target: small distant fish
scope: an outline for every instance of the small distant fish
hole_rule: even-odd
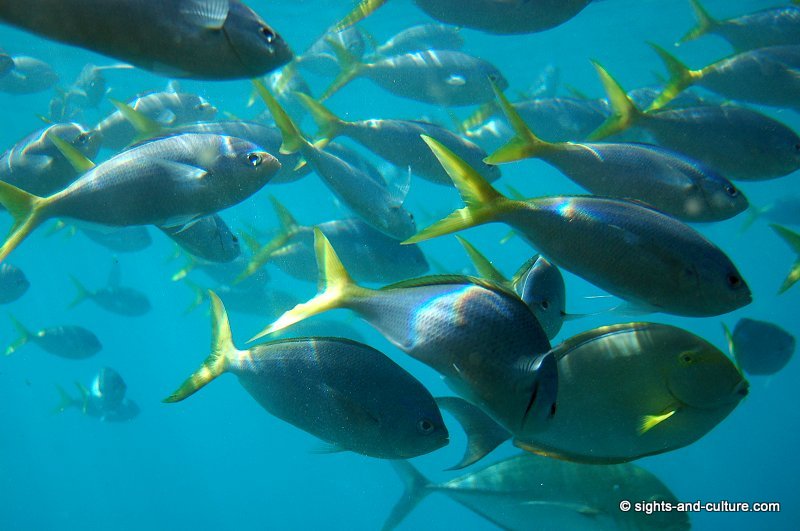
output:
[[[556,98],[560,83],[561,75],[559,67],[552,64],[549,64],[544,67],[525,94],[526,99],[537,99]]]
[[[132,69],[131,65],[121,64],[98,66],[90,63],[85,65],[73,83],[66,89],[57,89],[58,94],[51,99],[49,116],[51,120],[58,121],[73,120],[82,114],[84,110],[97,108],[109,91],[103,72],[111,70]]]
[[[373,457],[388,459],[406,459],[431,452],[447,444],[448,432],[437,406],[429,392],[412,376],[384,355],[368,346],[339,338],[300,338],[276,341],[258,345],[246,350],[238,350],[232,340],[230,327],[225,309],[219,298],[211,291],[212,309],[212,353],[198,370],[164,402],[178,402],[188,397],[226,371],[235,374],[244,388],[265,410],[331,445],[331,451],[351,451]]]
[[[156,92],[136,98],[127,103],[130,107],[158,123],[163,127],[173,127],[192,122],[203,122],[213,120],[218,110],[202,97],[194,94],[170,92]],[[134,127],[120,110],[116,110],[97,124],[94,129],[100,136],[103,147],[116,152],[133,142],[136,138],[137,132]]]
[[[292,58],[291,51],[281,37],[254,12],[239,0],[177,0],[166,3],[155,3],[149,0],[122,0],[110,4],[105,0],[29,0],[24,5],[17,2],[5,2],[0,5],[0,21],[47,38],[107,55],[150,71],[171,77],[184,77],[202,79],[231,79],[256,77],[282,66]]]
[[[52,87],[58,82],[59,78],[57,74],[50,65],[36,58],[25,56],[12,56],[13,68],[0,77],[0,92],[19,95],[30,94],[44,91]]]
[[[23,271],[19,268],[9,263],[0,264],[0,304],[8,304],[22,297],[27,291],[30,286],[29,282]]]
[[[239,285],[218,284],[214,289],[227,308],[236,313],[240,313],[273,319],[278,317],[283,308],[294,305],[298,302],[297,298],[284,291],[261,284]],[[187,279],[186,284],[195,292],[195,299],[185,313],[194,309],[208,299],[209,290]],[[343,335],[336,333],[301,334],[300,335],[337,336]],[[357,340],[358,338],[344,334],[347,338]]]
[[[366,46],[361,31],[355,27],[349,27],[339,31],[333,30],[327,31],[321,36],[301,55],[297,56],[288,68],[290,71],[289,75],[293,77],[292,69],[300,68],[321,77],[333,77],[337,75],[340,69],[331,43],[335,43],[348,51],[353,57],[360,58],[365,54]]]
[[[773,223],[781,225],[800,225],[800,196],[796,195],[780,195],[774,199],[771,203],[763,206],[755,206],[751,204],[748,211],[749,217],[745,224],[744,228],[747,228],[759,218],[763,218]]]
[[[379,56],[393,56],[428,50],[461,50],[464,44],[464,40],[459,29],[450,25],[434,24],[422,24],[407,28],[398,33],[376,48],[374,53]]]
[[[730,43],[737,52],[772,46],[800,44],[800,8],[793,6],[785,6],[766,9],[730,19],[720,20],[713,19],[698,0],[689,0],[697,18],[697,25],[678,41],[678,45],[696,39],[706,34],[712,34],[717,35]]]
[[[98,353],[102,348],[100,341],[91,331],[79,326],[68,326],[68,325],[42,329],[34,333],[29,331],[18,321],[12,317],[12,321],[21,336],[4,351],[6,356],[13,354],[26,343],[33,343],[52,355],[69,359],[83,359],[91,357]]]
[[[83,158],[74,162],[89,170],[66,189],[47,197],[38,197],[0,181],[0,201],[15,218],[14,228],[0,249],[0,262],[35,228],[49,218],[64,217],[113,226],[123,226],[152,224],[167,227],[181,225],[239,203],[263,187],[281,166],[274,157],[248,141],[217,135],[185,134],[147,142],[119,154],[97,166]],[[129,171],[132,165],[137,171]]]
[[[725,331],[731,352],[735,358],[739,367],[745,372],[751,375],[771,375],[777,373],[787,365],[794,353],[796,345],[795,337],[782,328],[769,322],[743,318],[738,321],[732,334],[725,326]]]
[[[373,62],[363,63],[336,44],[334,48],[342,71],[319,100],[324,101],[355,78],[362,77],[369,79],[384,89],[398,96],[436,105],[449,107],[473,105],[487,102],[493,98],[490,81],[505,89],[509,84],[498,69],[487,61],[458,51],[448,50],[428,50],[377,59]]]
[[[80,410],[82,414],[91,417],[108,422],[121,422],[134,419],[139,413],[139,408],[133,401],[126,397],[127,386],[119,373],[109,367],[103,367],[97,374],[88,388],[78,382],[75,384],[80,394],[79,398],[73,398],[60,386],[56,386],[60,396],[60,403],[54,408],[54,413],[61,413],[73,407]]]
[[[546,428],[556,409],[555,403],[558,386],[555,363],[549,354],[550,345],[544,331],[526,304],[516,295],[497,284],[470,277],[456,276],[423,277],[389,285],[376,290],[363,287],[355,283],[342,264],[330,243],[319,229],[315,229],[315,249],[319,271],[320,291],[314,298],[289,310],[255,336],[251,341],[332,309],[345,308],[355,312],[400,349],[440,373],[452,389],[483,409],[506,428],[516,433],[534,432]]]
[[[106,286],[93,291],[89,290],[75,277],[70,277],[77,289],[77,295],[70,305],[71,309],[88,299],[107,311],[125,316],[133,317],[142,316],[150,312],[151,305],[147,296],[138,290],[120,285],[120,263],[116,260],[112,262],[112,266]]]
[[[576,274],[637,307],[684,316],[709,316],[727,313],[750,303],[752,299],[749,288],[737,269],[725,253],[695,230],[670,216],[634,202],[591,196],[555,196],[516,201],[502,195],[458,157],[436,141],[426,137],[427,142],[454,181],[466,205],[405,242],[415,243],[475,226],[497,221],[511,225],[540,253],[563,268]]]
[[[240,247],[238,238],[219,215],[214,214],[191,222],[184,226],[168,227],[162,227],[161,230],[187,252],[195,256],[211,262],[230,262],[236,259],[240,254]]]
[[[531,530],[531,522],[548,522],[560,529],[603,530],[635,529],[642,531],[688,531],[690,527],[689,514],[684,511],[659,512],[657,519],[643,511],[620,511],[620,500],[645,500],[677,506],[678,500],[665,484],[650,472],[634,464],[591,466],[527,454],[520,454],[509,457],[440,484],[432,483],[406,461],[393,461],[391,464],[403,482],[405,490],[383,526],[384,531],[394,530],[427,495],[439,492],[501,528],[512,531]]]

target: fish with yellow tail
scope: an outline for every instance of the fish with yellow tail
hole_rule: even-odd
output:
[[[405,243],[415,243],[487,223],[498,222],[510,225],[544,256],[556,264],[640,308],[686,316],[712,316],[726,313],[751,303],[751,293],[740,273],[724,252],[687,225],[667,215],[637,203],[616,199],[588,196],[555,196],[516,201],[503,196],[470,167],[449,150],[431,138],[424,138],[449,174],[466,205],[409,239]]]

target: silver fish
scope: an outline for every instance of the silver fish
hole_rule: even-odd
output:
[[[14,67],[4,75],[0,76],[0,92],[15,94],[30,94],[44,91],[52,87],[58,82],[59,78],[57,74],[50,65],[38,59],[27,56],[12,56]],[[2,11],[2,6],[0,6],[0,11]]]
[[[0,264],[0,304],[8,304],[18,299],[23,296],[30,286],[29,282],[23,271],[17,267],[8,263]]]
[[[12,317],[12,321],[19,334],[19,338],[6,348],[5,352],[6,356],[13,354],[26,343],[33,343],[52,355],[68,359],[83,359],[91,357],[98,353],[102,348],[100,341],[92,332],[85,328],[78,326],[67,325],[40,329],[36,332],[30,332],[18,321]]]
[[[795,337],[782,328],[772,323],[746,318],[738,320],[732,334],[725,328],[729,343],[729,347],[736,360],[739,367],[745,372],[751,375],[771,375],[777,373],[787,365],[794,353],[796,345]]]
[[[151,305],[147,296],[140,291],[120,284],[120,263],[116,260],[112,262],[112,266],[106,286],[96,290],[88,290],[75,276],[71,278],[77,290],[77,294],[69,308],[73,308],[86,300],[90,300],[107,311],[125,316],[134,317],[142,316],[150,312]]]

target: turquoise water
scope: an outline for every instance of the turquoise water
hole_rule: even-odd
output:
[[[154,309],[144,318],[126,318],[107,313],[90,303],[68,310],[74,291],[68,275],[75,275],[93,289],[104,285],[113,255],[83,237],[46,236],[41,229],[12,254],[10,261],[25,271],[32,285],[25,297],[3,308],[31,328],[75,323],[92,329],[104,344],[101,354],[77,362],[50,356],[33,345],[0,362],[0,529],[27,530],[62,529],[102,530],[183,529],[379,529],[402,487],[387,463],[353,454],[317,455],[318,440],[265,413],[230,376],[221,377],[191,399],[176,405],[160,403],[207,356],[210,330],[205,307],[183,315],[195,295],[184,285],[169,280],[182,261],[168,262],[174,244],[152,229],[153,245],[140,253],[119,255],[124,283],[148,293]],[[636,462],[659,477],[681,501],[779,501],[783,510],[774,514],[691,514],[694,529],[795,529],[799,518],[797,486],[800,422],[793,385],[800,377],[796,360],[772,377],[750,377],[750,395],[715,429],[692,446]],[[652,82],[662,66],[644,41],[670,44],[695,23],[687,2],[659,0],[608,0],[592,5],[569,23],[541,34],[500,37],[463,29],[467,52],[490,60],[505,74],[512,90],[527,88],[547,64],[559,66],[562,82],[598,98],[603,92],[588,59],[599,59],[627,89]],[[690,319],[658,314],[644,318],[684,327],[726,350],[720,322],[733,326],[741,316],[772,321],[798,336],[797,312],[800,289],[774,295],[795,257],[762,220],[741,233],[743,217],[698,228],[732,257],[754,292],[754,303],[722,318]],[[313,177],[291,184],[270,186],[223,215],[235,229],[251,224],[264,229],[277,227],[267,196],[275,194],[304,225],[347,216],[320,181]],[[54,384],[70,387],[75,380],[88,384],[101,366],[111,366],[125,377],[129,395],[143,409],[139,417],[125,424],[102,423],[71,410],[57,416],[50,413],[59,400]],[[326,0],[295,2],[253,0],[249,2],[299,53],[350,9],[350,2]],[[365,80],[355,80],[327,103],[342,118],[428,118],[449,124],[443,109],[394,97]],[[0,26],[0,42],[8,53],[32,55],[52,63],[66,86],[87,62],[107,65],[116,61]],[[440,495],[432,495],[405,520],[403,529],[493,529],[487,521]],[[528,197],[582,192],[573,182],[539,160],[504,166],[502,184],[512,184]],[[36,115],[46,113],[52,91],[26,96],[0,95],[3,116],[0,143],[3,149],[42,125]],[[499,224],[472,229],[465,235],[509,275],[533,252],[521,239],[498,243],[508,230]],[[201,94],[221,110],[243,118],[253,116],[264,107],[245,108],[251,88],[248,82],[200,82],[181,81],[181,90]],[[455,191],[414,179],[407,203],[421,228],[462,205]],[[451,394],[433,371],[407,357],[347,312],[333,314],[356,328],[366,342],[383,351],[419,378],[436,395]],[[394,0],[363,24],[380,41],[409,26],[431,20],[409,2]],[[451,445],[413,461],[434,481],[456,477],[440,471],[458,460],[465,440],[461,431],[449,416]],[[124,100],[144,90],[162,89],[168,80],[140,70],[107,73],[113,97]],[[781,195],[800,194],[796,174],[766,182],[738,183],[753,204],[762,205]],[[468,259],[452,236],[422,244],[427,256],[454,272],[469,271]],[[586,299],[603,291],[566,272],[569,311],[579,313],[603,309],[609,301]],[[730,52],[727,44],[711,35],[681,48],[679,54],[688,65],[701,66]],[[706,7],[719,18],[773,6],[774,2],[707,0]],[[626,320],[618,316],[603,314],[566,323],[555,342],[593,327]],[[273,284],[303,300],[315,293],[315,285],[296,281],[269,266]],[[242,342],[267,324],[263,318],[232,314],[234,336]],[[790,111],[759,109],[799,131],[800,118]],[[0,319],[0,345],[17,337],[9,319]],[[101,119],[112,107],[105,100],[96,114],[89,110],[88,121]],[[487,459],[494,460],[517,452],[507,443]],[[317,95],[327,82],[309,76]],[[315,130],[308,119],[304,130]],[[4,228],[9,216],[0,215]]]

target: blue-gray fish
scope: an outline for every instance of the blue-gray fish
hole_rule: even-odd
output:
[[[192,255],[211,262],[231,262],[239,256],[241,251],[238,238],[219,215],[213,214],[191,222],[185,226],[167,227],[161,227],[161,230],[187,252]]]
[[[110,89],[107,86],[107,81],[102,72],[111,70],[132,69],[132,65],[120,64],[99,66],[89,63],[84,66],[71,86],[63,90],[59,90],[56,96],[51,99],[49,116],[51,120],[58,121],[73,120],[80,116],[84,110],[97,108]]]
[[[546,528],[594,531],[618,531],[624,529],[644,531],[688,531],[690,527],[689,517],[686,511],[653,512],[620,510],[620,500],[677,506],[678,500],[665,484],[650,472],[634,464],[591,466],[526,454],[521,454],[506,458],[464,475],[439,484],[432,483],[406,461],[396,461],[391,463],[404,483],[405,491],[383,526],[384,531],[393,530],[428,494],[441,493],[479,515],[498,527],[510,531],[529,531],[533,523],[546,523]]]
[[[729,42],[737,52],[772,46],[800,44],[800,8],[793,6],[784,6],[766,9],[733,18],[722,20],[714,19],[701,4],[698,0],[689,0],[697,18],[697,25],[677,42],[682,43],[696,39],[705,34],[714,34]]]
[[[377,59],[364,64],[334,43],[340,66],[342,71],[319,100],[323,101],[357,77],[363,77],[372,81],[385,90],[402,97],[437,105],[449,107],[473,105],[490,101],[493,97],[490,81],[505,89],[509,83],[494,65],[480,58],[456,50],[428,50]]]
[[[14,64],[12,69],[0,77],[0,92],[15,94],[30,94],[44,91],[52,87],[58,82],[59,78],[57,74],[50,65],[38,59],[27,56],[11,56]],[[2,6],[0,6],[0,13],[2,10]]]
[[[464,44],[459,28],[448,25],[436,24],[422,24],[407,28],[398,33],[376,48],[375,53],[380,56],[392,56],[428,50],[460,50]]]
[[[616,81],[599,65],[595,63],[614,110],[608,120],[589,136],[589,140],[596,141],[634,126],[648,132],[659,145],[680,152],[695,160],[702,161],[729,179],[752,180],[766,180],[787,175],[800,168],[800,137],[786,125],[763,114],[737,105],[706,105],[698,107],[663,110],[654,112],[641,112],[628,97]]]
[[[101,53],[166,76],[205,79],[229,79],[258,77],[285,64],[292,58],[291,51],[281,37],[254,12],[239,0],[177,0],[165,3],[148,0],[119,0],[112,3],[102,0],[30,0],[24,3],[8,2],[0,3],[0,21],[53,40]]]
[[[377,290],[365,288],[355,283],[342,264],[333,248],[320,230],[315,228],[315,248],[320,277],[320,292],[312,299],[289,310],[255,336],[253,340],[286,328],[309,317],[337,308],[350,309],[376,329],[398,348],[439,372],[453,390],[483,409],[510,431],[521,434],[545,429],[555,412],[558,383],[554,360],[547,353],[550,345],[545,333],[528,307],[517,295],[496,284],[471,277],[453,276],[424,277],[389,285]]]
[[[515,437],[515,445],[532,452],[584,463],[620,463],[681,448],[698,440],[728,416],[748,393],[749,385],[742,374],[725,354],[702,338],[674,326],[652,323],[628,323],[601,327],[577,335],[552,349],[557,362],[559,382],[558,411],[546,430],[527,437]]]
[[[184,134],[144,143],[121,153],[90,169],[64,190],[44,198],[30,194],[0,181],[0,201],[16,219],[13,228],[0,250],[0,262],[34,229],[49,218],[64,217],[113,226],[147,225],[168,226],[180,225],[235,205],[261,189],[280,168],[280,163],[271,155],[252,143],[232,137],[204,134]]]
[[[4,263],[0,265],[0,304],[8,304],[18,299],[23,296],[30,286],[28,279],[21,269],[9,263]]]
[[[288,68],[290,71],[289,75],[294,76],[292,70],[298,67],[321,77],[335,77],[340,70],[335,52],[331,43],[341,46],[356,58],[361,58],[364,54],[366,47],[361,31],[354,27],[349,27],[339,31],[329,31],[321,36],[301,55],[297,56]]]
[[[119,373],[113,369],[104,366],[99,371],[88,388],[79,382],[75,383],[80,394],[78,398],[72,398],[61,386],[56,386],[60,396],[60,403],[55,407],[54,413],[61,413],[72,407],[80,410],[83,415],[109,422],[120,422],[134,419],[139,413],[139,408],[133,401],[126,397],[127,385]]]
[[[416,230],[413,217],[402,205],[410,184],[406,181],[393,188],[382,182],[377,182],[368,174],[345,161],[319,148],[305,139],[278,102],[260,82],[254,81],[256,88],[268,107],[281,131],[283,140],[281,151],[285,153],[300,152],[309,164],[328,187],[348,208],[373,227],[387,235],[397,239],[406,238]]]
[[[748,206],[747,199],[731,182],[704,165],[667,149],[640,143],[578,143],[574,142],[552,143],[541,140],[527,125],[499,89],[496,95],[516,135],[510,141],[487,158],[486,162],[496,164],[531,158],[539,158],[552,165],[572,180],[595,195],[639,200],[678,219],[689,222],[708,222],[728,219],[744,211]]]
[[[213,288],[229,310],[233,312],[273,319],[279,316],[283,308],[291,306],[298,302],[297,298],[286,292],[264,284],[254,284],[240,285],[218,284]],[[209,289],[196,284],[190,280],[186,279],[186,284],[195,292],[195,299],[185,313],[194,309],[208,299]],[[320,331],[320,333],[298,334],[305,336],[333,336],[338,337],[344,335],[337,333],[328,333]],[[344,334],[347,338],[356,340],[360,338]]]
[[[88,290],[76,277],[71,277],[78,293],[70,305],[70,309],[89,299],[98,306],[110,312],[125,316],[134,317],[142,316],[150,312],[151,306],[148,296],[140,291],[120,284],[120,266],[118,261],[114,259],[108,281],[105,286],[96,290]]]
[[[67,186],[77,177],[78,173],[66,158],[53,143],[51,139],[55,136],[68,143],[88,158],[94,158],[100,148],[100,139],[98,135],[75,123],[57,123],[36,131],[22,139],[0,156],[0,180],[33,194],[43,196],[52,194]]]
[[[273,341],[240,351],[233,343],[227,315],[220,299],[212,291],[212,353],[198,370],[164,402],[177,402],[186,398],[226,371],[235,374],[246,391],[268,412],[332,445],[335,450],[346,450],[377,458],[402,459],[429,453],[447,444],[448,432],[434,399],[421,383],[383,354],[366,345],[339,338],[310,337]]]
[[[19,334],[19,338],[5,349],[5,356],[13,354],[25,344],[32,343],[49,353],[56,356],[69,359],[84,359],[94,356],[103,348],[97,336],[87,329],[79,326],[67,325],[40,329],[36,332],[30,332],[18,321],[12,317],[12,321]]]
[[[356,281],[375,283],[395,282],[419,276],[428,271],[429,266],[419,246],[407,246],[375,229],[358,218],[332,220],[316,225],[333,244],[346,267]],[[257,272],[267,263],[273,263],[285,273],[301,280],[316,282],[318,275],[314,246],[314,227],[300,225],[284,206],[273,197],[272,201],[280,223],[280,230],[269,242],[262,246],[253,241],[248,241],[253,254],[244,272],[239,277],[239,281]]]
[[[80,232],[89,239],[95,243],[104,247],[116,253],[128,253],[137,252],[145,249],[151,245],[152,240],[146,227],[140,226],[116,228],[111,230],[97,230],[86,227],[80,227]]]
[[[163,127],[175,127],[185,123],[210,121],[215,117],[217,109],[203,98],[195,94],[170,92],[156,92],[132,99],[128,104],[133,109],[153,120]],[[133,142],[136,138],[137,131],[120,110],[116,110],[98,123],[95,127],[101,138],[103,147],[116,152]]]
[[[724,327],[729,344],[729,348],[736,361],[739,368],[750,375],[771,375],[777,373],[787,365],[794,353],[796,345],[796,340],[794,336],[774,323],[745,318],[738,321],[732,334]]]
[[[487,153],[478,146],[438,125],[420,121],[381,119],[358,121],[343,121],[314,99],[302,94],[296,95],[308,109],[320,128],[320,136],[325,139],[331,139],[342,136],[352,139],[382,158],[402,170],[410,169],[411,172],[431,182],[448,186],[452,184],[446,173],[421,138],[422,134],[435,138],[473,166],[489,181],[497,180],[500,176],[499,168],[483,163]]]
[[[637,203],[622,200],[589,196],[556,196],[517,201],[509,199],[498,192],[474,170],[434,139],[425,138],[452,178],[466,205],[408,240],[407,243],[414,243],[486,223],[501,222],[511,225],[540,253],[558,265],[638,307],[684,316],[712,316],[729,312],[751,303],[751,293],[740,273],[725,253],[693,229],[672,217]]]

